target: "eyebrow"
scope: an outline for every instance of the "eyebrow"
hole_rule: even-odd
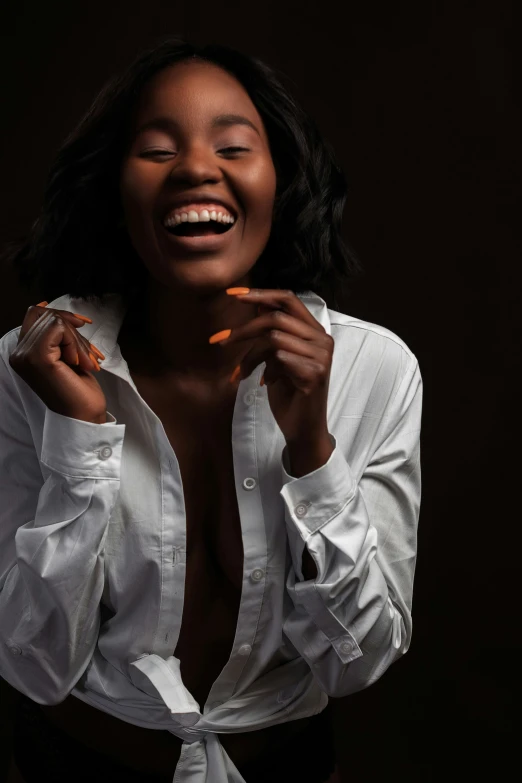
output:
[[[251,128],[260,136],[259,131],[252,121],[243,115],[233,114],[220,114],[213,118],[211,124],[211,128],[224,127],[229,127],[235,125],[243,125]],[[149,129],[161,129],[170,130],[179,126],[171,117],[161,116],[153,119],[141,125],[136,131],[135,136]]]

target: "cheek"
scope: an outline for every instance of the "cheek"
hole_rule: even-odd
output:
[[[267,162],[260,162],[257,166],[252,168],[245,177],[245,183],[247,196],[245,199],[248,213],[248,217],[258,223],[264,223],[268,220],[271,221],[276,189],[276,172],[271,160]]]
[[[137,166],[127,165],[122,168],[120,179],[120,195],[123,207],[127,214],[137,217],[139,213],[149,202],[153,195],[154,189],[151,177],[146,175],[146,171]]]

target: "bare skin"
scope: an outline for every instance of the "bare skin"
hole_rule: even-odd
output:
[[[256,306],[238,302],[224,292],[228,287],[249,286],[251,270],[265,247],[270,234],[276,185],[276,174],[262,120],[246,92],[235,78],[213,65],[197,62],[183,62],[162,71],[144,93],[135,115],[121,172],[120,191],[126,226],[134,246],[149,271],[148,286],[138,309],[129,314],[144,344],[157,359],[158,365],[172,376],[210,381],[228,378],[249,347],[244,345],[217,348],[207,342],[214,332],[246,323],[257,315]],[[227,201],[238,215],[225,247],[217,252],[186,250],[173,247],[161,223],[163,216],[175,197],[196,194],[202,191]],[[257,131],[245,124],[211,126],[215,118],[232,113],[252,122]],[[169,128],[139,130],[147,123],[166,114],[171,124]]]
[[[117,340],[140,395],[160,418],[179,462],[185,498],[188,545],[184,611],[180,635],[174,654],[180,659],[183,681],[202,708],[212,685],[229,657],[235,634],[240,599],[243,562],[241,528],[233,479],[231,427],[236,390],[227,380],[252,345],[245,343],[217,347],[208,343],[211,334],[246,323],[257,315],[257,306],[240,303],[224,292],[227,287],[250,286],[251,271],[269,239],[277,179],[266,132],[259,114],[242,85],[226,72],[208,63],[194,61],[177,64],[157,74],[145,88],[134,115],[121,172],[120,193],[126,226],[133,244],[149,272],[148,285],[141,298],[126,315]],[[148,730],[116,719],[70,696],[60,705],[42,708],[53,722],[83,743],[141,771],[172,774],[180,754],[181,740],[168,732]],[[160,221],[175,197],[205,191],[233,206],[238,219],[227,243],[219,251],[197,252],[175,248],[167,237]],[[311,721],[310,717],[246,734],[219,734],[223,745],[238,768],[285,744]],[[212,125],[215,118],[224,115],[240,115],[255,125],[239,124]],[[170,122],[139,132],[141,126],[165,116]],[[217,491],[202,494],[200,489],[213,475]],[[199,649],[215,651],[211,657],[198,659],[193,653]],[[190,623],[191,618],[206,612],[208,622]],[[227,152],[226,147],[243,147],[241,152]]]

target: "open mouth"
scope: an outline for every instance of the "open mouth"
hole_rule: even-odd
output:
[[[175,236],[184,237],[214,236],[223,234],[230,230],[234,224],[224,224],[213,221],[207,222],[199,222],[191,223],[186,221],[174,226],[165,226],[168,233]]]
[[[223,223],[212,221],[191,222],[187,221],[171,226],[162,225],[165,232],[167,241],[170,246],[184,253],[214,253],[221,252],[228,246],[235,234],[234,230],[238,222],[237,220],[232,223]]]

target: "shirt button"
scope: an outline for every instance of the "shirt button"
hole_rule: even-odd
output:
[[[21,648],[17,645],[13,645],[9,646],[9,651],[14,655],[20,655],[22,652]]]
[[[243,482],[243,488],[247,490],[251,490],[255,488],[256,487],[256,483],[255,479],[251,478],[245,478]]]
[[[253,404],[255,400],[255,393],[251,391],[249,391],[244,395],[243,400],[246,405],[249,406]]]
[[[107,459],[112,455],[112,449],[108,446],[106,446],[101,449],[99,453],[100,455],[100,459],[106,460]]]
[[[263,577],[265,572],[261,569],[256,569],[251,572],[251,577],[253,581],[260,581]]]
[[[296,516],[301,517],[305,516],[307,514],[308,508],[311,504],[312,503],[300,503],[295,507],[294,511],[296,515]]]
[[[341,644],[340,648],[342,652],[347,654],[352,652],[353,648],[353,646],[351,642],[346,641]]]
[[[251,651],[252,650],[251,645],[247,644],[243,644],[238,650],[238,655],[244,656],[248,655]]]

